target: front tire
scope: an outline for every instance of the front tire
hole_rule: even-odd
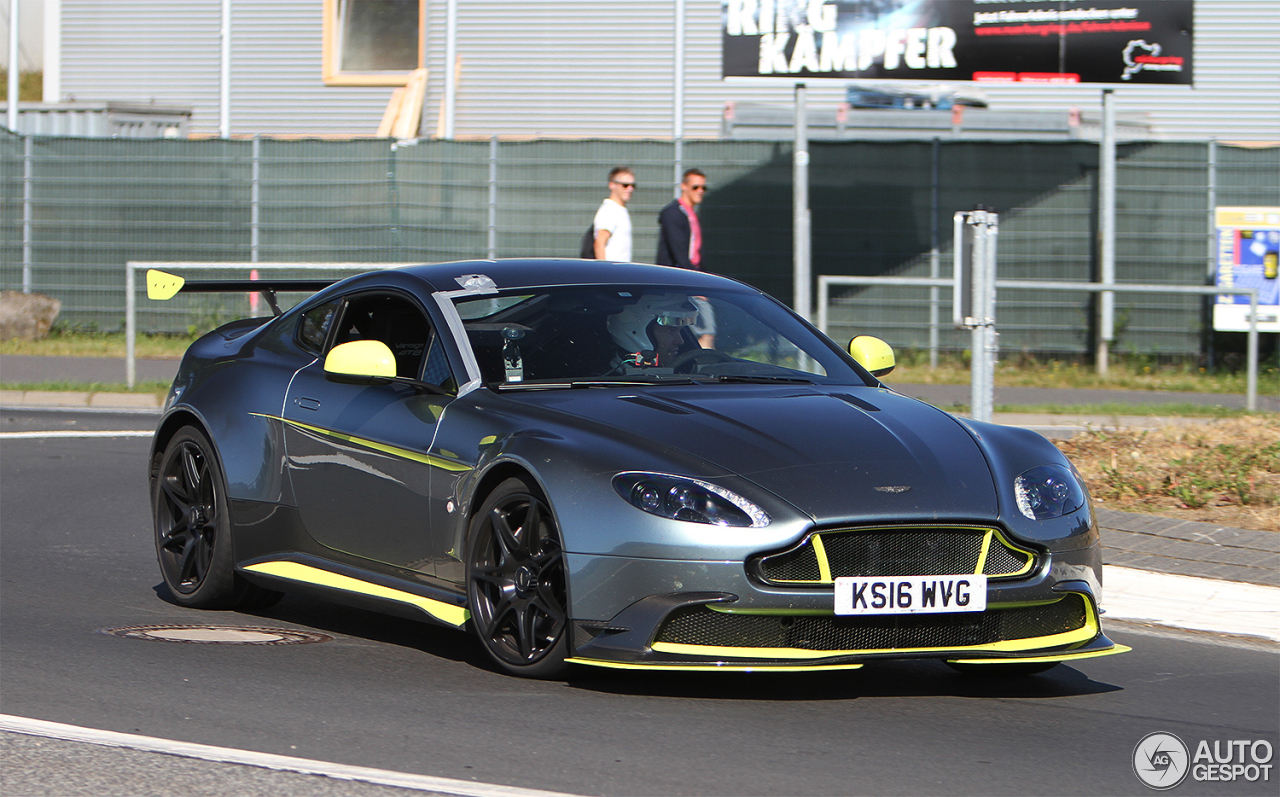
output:
[[[251,585],[236,574],[224,478],[211,443],[200,430],[188,425],[179,430],[169,442],[160,458],[153,485],[152,500],[157,556],[162,576],[175,602],[183,606],[205,609],[264,608],[278,600],[282,594]]]
[[[489,656],[506,672],[524,677],[546,679],[557,678],[565,672],[568,647],[567,579],[562,544],[552,513],[539,492],[520,478],[512,478],[503,482],[488,496],[472,519],[468,533],[467,564],[467,591],[473,629]]]

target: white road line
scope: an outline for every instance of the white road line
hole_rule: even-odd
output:
[[[562,793],[536,790],[397,772],[393,771],[219,747],[95,729],[10,715],[0,714],[0,730],[35,736],[113,747],[118,747],[209,761],[244,765],[334,778],[463,797],[573,797]]]
[[[131,430],[109,431],[87,431],[59,430],[52,431],[0,432],[0,439],[27,439],[50,438],[111,438],[134,437],[153,437],[155,431]]]

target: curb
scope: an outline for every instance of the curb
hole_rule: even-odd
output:
[[[1263,638],[1280,643],[1280,587],[1267,586],[1168,574],[1108,565],[1104,569],[1102,604],[1105,611],[1104,620],[1114,619],[1152,623],[1165,626]]]
[[[162,404],[162,399],[153,394],[145,393],[125,393],[66,391],[34,391],[0,390],[0,406],[7,408],[41,409],[46,408],[81,408],[85,407],[103,409],[154,409],[158,411]]]

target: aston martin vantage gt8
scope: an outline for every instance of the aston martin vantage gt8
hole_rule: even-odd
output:
[[[298,592],[471,631],[499,668],[526,677],[560,677],[570,665],[679,670],[850,670],[876,659],[930,658],[970,671],[1028,673],[1069,661],[1124,651],[1101,631],[1099,537],[1087,490],[1073,467],[1050,442],[1029,430],[970,421],[895,392],[878,379],[893,368],[893,351],[876,337],[859,337],[843,348],[761,291],[727,278],[667,267],[574,260],[503,260],[443,263],[367,273],[331,284],[193,283],[155,271],[148,285],[158,299],[180,290],[264,290],[315,290],[286,313],[229,323],[192,344],[165,401],[149,463],[159,569],[175,602],[197,608],[264,607],[286,592]]]

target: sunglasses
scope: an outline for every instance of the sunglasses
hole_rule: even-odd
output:
[[[634,188],[637,184],[634,182],[628,182],[614,181],[614,183],[624,188]]]
[[[689,190],[694,191],[707,191],[707,185],[694,185],[690,186]]]

